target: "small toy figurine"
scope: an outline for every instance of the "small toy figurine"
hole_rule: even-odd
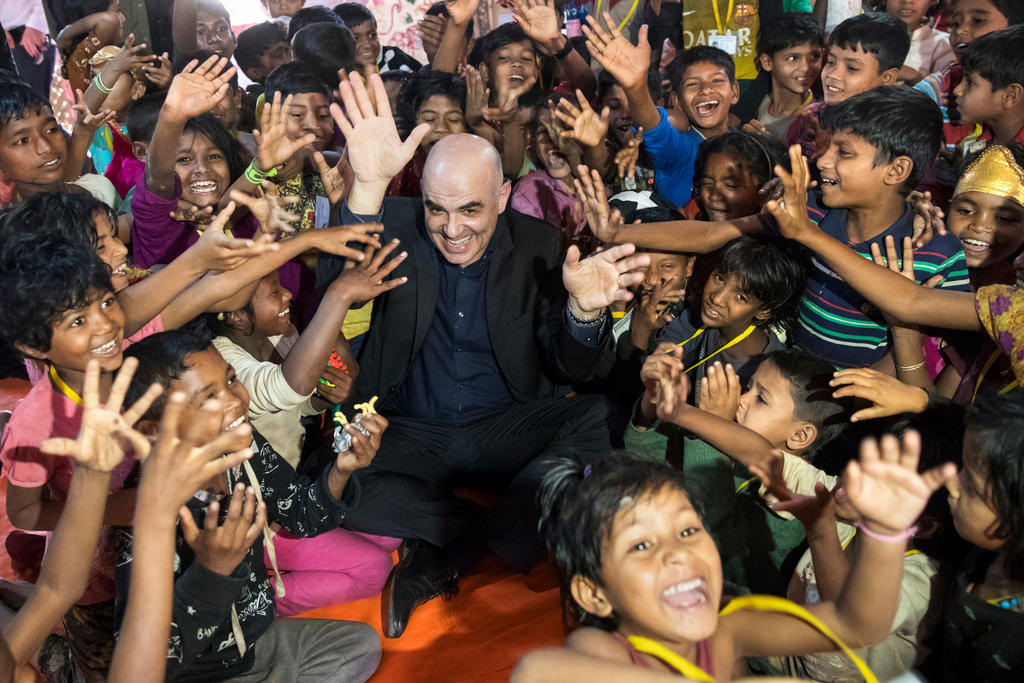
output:
[[[375,406],[378,396],[374,396],[368,402],[355,405],[353,408],[360,411],[350,423],[338,405],[335,411],[333,421],[337,424],[334,434],[334,450],[339,453],[349,450],[351,443],[351,435],[344,429],[345,425],[350,424],[368,438],[371,433],[361,426],[360,422],[363,417],[370,414],[376,414]]]

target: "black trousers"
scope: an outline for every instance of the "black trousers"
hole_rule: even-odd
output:
[[[443,548],[468,535],[476,535],[514,568],[525,572],[539,559],[537,491],[547,469],[547,458],[567,457],[586,462],[606,456],[610,451],[606,401],[603,396],[587,395],[543,400],[514,406],[499,414],[464,422],[392,417],[378,453],[371,465],[355,474],[361,486],[360,502],[345,519],[344,526],[358,531],[387,536],[422,539]],[[488,509],[454,495],[454,488],[464,486],[497,492],[499,500]]]

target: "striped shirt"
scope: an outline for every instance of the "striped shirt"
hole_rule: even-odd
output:
[[[807,286],[799,307],[799,324],[794,344],[841,368],[870,366],[881,360],[888,351],[889,341],[887,329],[881,313],[817,257],[812,257]],[[959,239],[951,234],[935,237],[920,249],[914,251],[915,279],[921,284],[936,275],[944,276],[939,288],[970,292],[967,268]],[[902,216],[892,225],[871,240],[858,244],[849,244],[847,232],[847,209],[828,209],[821,202],[819,193],[808,193],[808,215],[825,233],[846,244],[865,258],[871,258],[870,244],[877,243],[884,248],[885,237],[892,235],[901,251],[903,237],[912,236],[914,212],[908,204]],[[765,226],[774,230],[774,224]]]

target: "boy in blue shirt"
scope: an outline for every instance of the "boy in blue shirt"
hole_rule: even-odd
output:
[[[823,230],[869,259],[872,242],[884,246],[885,237],[892,236],[898,245],[913,234],[914,210],[905,199],[940,148],[942,119],[936,105],[923,94],[906,87],[880,87],[852,97],[828,111],[821,121],[832,137],[828,148],[816,163],[822,177],[821,189],[808,194],[807,215]],[[889,343],[885,324],[867,302],[818,259],[814,259],[799,312],[799,326],[794,336],[796,345],[840,367],[873,366],[886,359]],[[638,248],[699,253],[711,252],[739,235],[764,230],[779,232],[774,220],[766,216],[751,216],[724,222],[679,221],[632,226],[609,220],[599,202],[599,193],[587,192],[588,220],[597,237],[605,242],[633,242]],[[966,291],[969,285],[963,253],[958,239],[951,235],[937,236],[914,252],[915,281],[923,282],[938,274],[944,277],[939,287]]]
[[[647,73],[651,63],[651,50],[647,40],[647,27],[641,27],[637,45],[633,45],[614,26],[606,12],[606,23],[611,27],[605,32],[592,17],[588,18],[589,26],[584,28],[591,56],[618,81],[626,94],[634,121],[644,131],[644,144],[653,161],[656,187],[659,193],[675,206],[682,207],[690,200],[693,190],[693,170],[700,142],[729,131],[729,109],[739,100],[739,86],[735,78],[735,64],[733,58],[721,49],[708,46],[696,46],[680,54],[679,82],[675,84],[681,107],[689,122],[689,131],[679,132],[670,123],[665,109],[656,105],[647,87]]]

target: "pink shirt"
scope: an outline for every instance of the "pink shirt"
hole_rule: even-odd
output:
[[[25,488],[45,486],[53,500],[65,500],[69,488],[75,461],[71,458],[47,455],[40,450],[41,442],[52,437],[76,438],[81,424],[82,411],[79,405],[55,388],[47,377],[37,381],[27,395],[16,406],[0,440],[0,458],[3,474],[11,484]],[[108,533],[104,530],[94,562],[89,584],[79,603],[91,604],[108,600],[114,597],[112,550],[107,541]],[[129,456],[111,473],[110,493],[121,489],[136,463],[136,458]],[[152,334],[163,331],[162,318],[158,316],[122,343],[124,348]]]
[[[572,240],[580,236],[587,227],[586,215],[578,198],[563,182],[548,175],[546,171],[538,170],[529,173],[518,181],[511,197],[511,207],[521,213],[532,216],[565,230],[568,239]]]

